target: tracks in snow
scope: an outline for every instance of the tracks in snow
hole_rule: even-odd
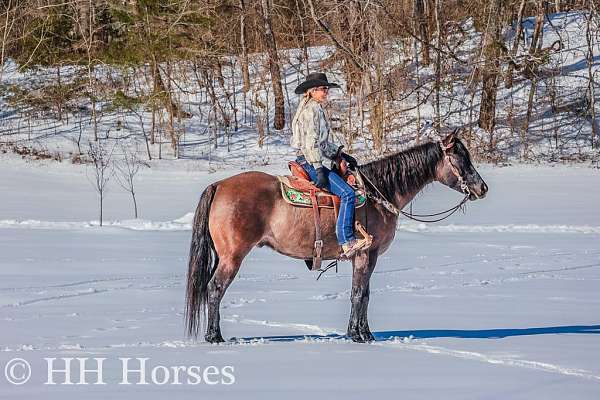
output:
[[[182,285],[181,280],[183,275],[176,275],[170,274],[166,276],[146,276],[124,277],[114,277],[99,279],[93,279],[50,285],[0,288],[0,293],[4,292],[23,293],[34,293],[38,294],[58,289],[66,289],[86,285],[91,285],[89,288],[80,290],[70,291],[53,295],[49,295],[21,300],[11,303],[0,305],[0,308],[12,308],[30,305],[37,303],[63,300],[78,297],[132,289],[141,290],[154,290],[168,288]],[[117,282],[122,282],[129,281],[126,285],[118,286],[98,287],[97,284]],[[149,280],[150,284],[144,285],[138,283]],[[155,283],[158,281],[163,283]],[[138,284],[133,284],[137,281]]]
[[[564,367],[559,365],[542,362],[509,357],[493,356],[471,351],[455,350],[437,346],[433,346],[425,344],[406,344],[399,341],[394,341],[386,343],[376,343],[374,344],[389,347],[397,347],[401,349],[425,352],[431,354],[435,354],[476,361],[492,364],[536,370],[587,379],[600,381],[600,376],[583,369]]]
[[[298,336],[286,341],[285,346],[295,343],[302,344],[325,345],[333,342],[337,345],[345,345],[350,346],[354,349],[360,347],[368,351],[368,346],[374,346],[405,351],[414,351],[472,361],[508,367],[532,370],[589,380],[600,381],[600,375],[584,369],[564,366],[540,361],[524,359],[511,356],[503,356],[493,355],[477,352],[460,350],[420,343],[416,343],[412,340],[396,338],[369,344],[354,344],[346,337],[337,333],[327,333],[328,329],[310,325],[290,323],[266,323],[266,321],[249,320],[237,321],[238,322],[272,326],[276,327],[285,326],[297,328],[301,326],[313,332],[312,336],[329,334],[330,337],[323,336],[315,338]],[[88,353],[99,352],[105,354],[107,350],[114,349],[149,348],[195,348],[208,351],[227,348],[233,351],[239,346],[260,346],[281,345],[277,339],[272,340],[267,337],[236,339],[223,344],[216,345],[188,340],[167,340],[159,342],[143,342],[112,344],[96,347],[85,347],[79,344],[62,344],[57,347],[23,345],[12,348],[0,349],[1,352],[45,351],[84,350]]]

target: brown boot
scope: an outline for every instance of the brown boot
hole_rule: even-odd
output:
[[[342,251],[341,258],[350,258],[355,255],[359,251],[365,250],[370,247],[372,240],[369,238],[363,238],[359,239],[353,239],[346,243],[342,245]]]

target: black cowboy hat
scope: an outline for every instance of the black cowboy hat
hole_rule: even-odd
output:
[[[340,86],[335,83],[329,82],[325,73],[310,73],[306,78],[306,80],[298,86],[295,90],[295,94],[300,94],[304,93],[309,89],[316,87],[321,87],[323,86],[331,88],[339,88]]]

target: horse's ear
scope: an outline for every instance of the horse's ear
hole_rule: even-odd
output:
[[[455,131],[445,137],[442,141],[442,143],[445,149],[447,150],[453,147],[456,138],[456,134],[457,132],[455,129]]]

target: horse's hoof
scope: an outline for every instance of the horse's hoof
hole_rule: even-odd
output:
[[[367,332],[361,332],[361,334],[360,335],[363,340],[363,342],[372,342],[376,340],[370,331],[365,331]]]
[[[212,335],[207,334],[205,337],[205,340],[209,343],[221,343],[225,342],[225,341],[220,333]]]
[[[353,331],[355,332],[348,332],[347,335],[353,342],[358,343],[364,343],[365,341],[362,336],[358,331]]]

